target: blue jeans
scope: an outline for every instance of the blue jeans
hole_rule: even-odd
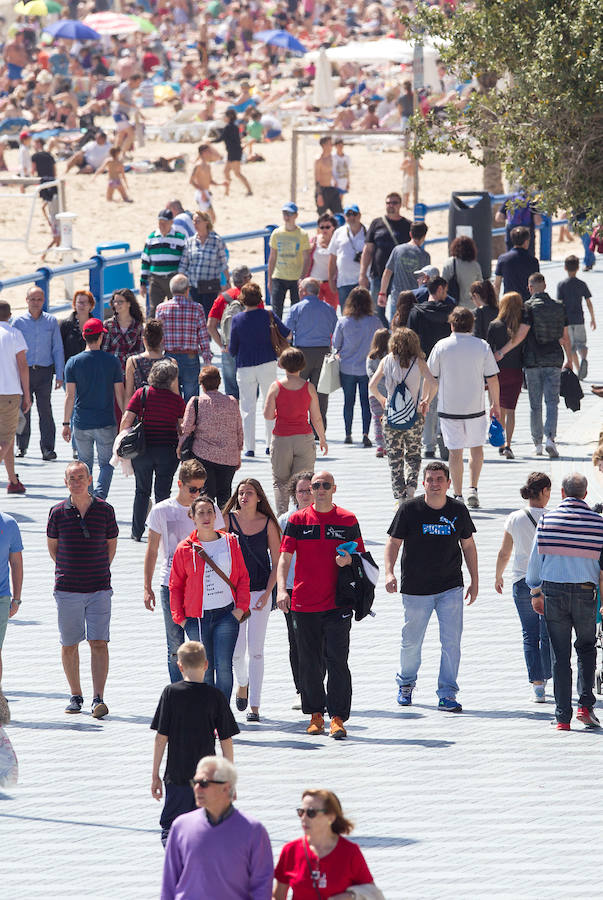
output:
[[[167,656],[169,676],[172,684],[182,680],[182,675],[177,665],[176,658],[178,648],[184,642],[185,636],[184,629],[173,621],[170,608],[170,602],[169,587],[162,585],[160,591],[161,603],[165,627],[167,643]]]
[[[340,377],[344,395],[344,422],[346,435],[351,434],[352,430],[353,415],[356,396],[356,386],[359,392],[362,416],[362,434],[368,434],[371,420],[371,414],[368,395],[368,375],[357,376],[340,372]]]
[[[168,355],[177,362],[179,370],[179,389],[186,403],[191,397],[199,395],[199,384],[198,380],[201,368],[198,355],[193,357],[186,354],[169,353]]]
[[[97,483],[92,493],[102,499],[106,499],[110,488],[114,470],[110,463],[113,444],[116,434],[116,425],[106,426],[107,427],[88,429],[81,429],[76,426],[73,431],[79,459],[87,465],[91,474],[93,468],[95,443],[99,470]]]
[[[544,617],[535,612],[532,606],[530,590],[523,578],[513,585],[513,597],[522,626],[523,636],[523,649],[530,682],[541,682],[551,679],[551,656],[548,633]]]
[[[337,286],[337,291],[341,310],[343,310],[344,305],[347,298],[352,289],[357,286],[354,284]]]
[[[456,587],[434,595],[416,595],[402,594],[404,613],[400,660],[400,673],[396,678],[399,685],[414,688],[421,661],[421,649],[428,623],[434,610],[438,618],[441,648],[441,656],[437,694],[440,699],[447,698],[454,699],[459,689],[456,681],[460,662],[460,646],[463,624],[463,587]]]
[[[236,363],[235,359],[227,350],[223,350],[221,355],[222,365],[222,376],[224,393],[239,399],[239,390],[236,378]]]
[[[584,255],[583,266],[594,266],[596,260],[596,256],[594,252],[590,250],[590,243],[591,237],[590,233],[586,233],[582,235],[581,234],[581,238],[584,249]]]
[[[174,447],[165,445],[147,445],[145,452],[132,460],[136,484],[133,508],[132,525],[132,534],[136,539],[140,539],[144,532],[154,476],[154,494],[156,503],[166,499],[170,496],[174,474],[178,466],[178,460]]]
[[[185,630],[189,639],[203,642],[207,654],[208,666],[204,681],[218,688],[230,703],[233,684],[232,659],[239,632],[239,624],[237,620],[232,614],[234,603],[229,606],[212,610],[206,610],[202,618],[187,618],[185,625]]]
[[[389,324],[387,320],[385,307],[380,307],[378,304],[378,296],[380,291],[381,281],[381,277],[377,278],[371,275],[369,278],[370,291],[376,314],[379,318],[384,328],[389,328]]]
[[[525,373],[530,405],[530,425],[532,438],[535,445],[541,444],[543,440],[542,401],[544,397],[546,416],[544,426],[544,437],[555,439],[557,425],[561,368],[548,366],[526,368]]]
[[[572,628],[576,634],[574,645],[577,654],[578,668],[577,682],[578,706],[593,707],[595,703],[593,688],[595,678],[597,590],[594,584],[582,584],[560,583],[543,581],[543,590],[545,598],[544,613],[549,635],[552,654],[554,690],[556,705],[555,713],[558,722],[570,723],[572,715],[572,685],[571,646]]]

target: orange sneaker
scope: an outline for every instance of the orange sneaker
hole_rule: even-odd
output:
[[[330,730],[330,736],[337,740],[341,740],[347,737],[347,732],[340,717],[335,716],[331,719]]]
[[[318,713],[313,713],[312,715],[310,724],[307,729],[307,733],[310,735],[318,735],[324,733],[324,718],[322,714]]]

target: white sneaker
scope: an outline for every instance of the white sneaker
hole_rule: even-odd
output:
[[[471,486],[468,491],[467,502],[467,506],[474,509],[479,508],[480,506],[477,489]]]
[[[542,444],[535,444],[535,453],[538,457],[543,455],[543,448]]]
[[[552,458],[559,458],[559,453],[557,449],[554,441],[552,438],[548,437],[545,445],[545,449],[548,455]]]
[[[464,500],[463,495],[456,495],[455,493],[454,498],[454,499],[464,504],[465,501]]]
[[[545,685],[543,684],[533,684],[533,701],[536,703],[546,703]]]
[[[301,697],[298,693],[297,695],[296,693],[294,701],[292,704],[291,709],[294,710],[301,710],[302,708]]]

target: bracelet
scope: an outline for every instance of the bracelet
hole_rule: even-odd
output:
[[[64,422],[62,423],[63,427],[67,427],[68,425],[70,428],[71,423],[69,422]]]
[[[381,291],[378,294],[378,296],[386,296],[386,293]]]
[[[15,603],[18,606],[20,606],[22,602],[21,599],[13,598],[12,597],[11,603]]]

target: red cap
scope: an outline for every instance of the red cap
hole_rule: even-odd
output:
[[[23,130],[19,135],[19,139],[22,140],[31,136],[29,131]]]
[[[82,333],[84,337],[88,336],[99,335],[103,333],[108,333],[102,321],[96,318],[89,318],[83,326]]]

